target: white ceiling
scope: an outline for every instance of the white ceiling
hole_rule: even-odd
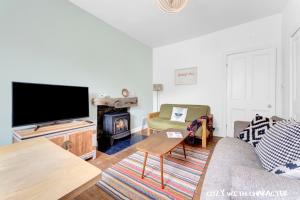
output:
[[[156,0],[69,0],[73,3],[107,23],[143,43],[151,47],[155,47],[177,42],[206,34],[217,31],[222,29],[240,24],[279,13],[282,11],[288,0],[189,0],[188,4],[182,12],[175,14],[166,14],[157,7]]]

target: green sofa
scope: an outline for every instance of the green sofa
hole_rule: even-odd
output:
[[[186,130],[189,123],[191,123],[193,120],[198,119],[202,116],[210,116],[211,118],[210,107],[206,105],[197,105],[175,104],[162,104],[160,108],[160,112],[150,113],[149,112],[147,120],[148,124],[148,135],[150,135],[151,134],[153,130],[166,130],[171,129],[182,130]],[[187,113],[186,120],[183,124],[183,122],[178,122],[170,121],[172,113],[173,107],[179,107],[186,108],[188,109]],[[206,129],[200,128],[195,135],[197,137],[202,139],[202,147],[206,147],[206,139],[210,136],[210,132]],[[207,127],[206,124],[207,123],[204,119],[203,127]]]

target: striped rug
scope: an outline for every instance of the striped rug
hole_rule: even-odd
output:
[[[144,158],[144,153],[140,152],[137,152],[124,159],[112,167],[104,171],[101,180],[96,184],[101,188],[111,195],[116,199],[134,200],[155,199],[192,199],[201,175],[204,170],[209,155],[209,151],[200,149],[186,149],[187,159],[184,159],[182,148],[178,148],[172,152],[172,155],[167,155],[164,159],[164,179],[165,189],[161,189],[160,174],[160,161],[158,157],[150,155],[148,156],[145,174],[145,178],[141,180],[141,175]]]

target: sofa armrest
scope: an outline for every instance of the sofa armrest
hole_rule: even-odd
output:
[[[285,119],[277,116],[273,116],[272,117],[271,116],[272,120],[279,122],[277,121],[283,121]]]
[[[237,138],[239,136],[240,132],[241,132],[249,126],[250,122],[244,121],[235,121],[234,124],[234,137]]]
[[[202,133],[201,135],[202,139],[201,137],[202,141],[202,148],[206,148],[207,144],[207,141],[208,131],[206,127],[207,127],[207,119],[201,119],[202,125],[203,129],[202,127]]]
[[[151,112],[153,113],[148,113],[147,119],[151,119],[159,117],[160,112]]]

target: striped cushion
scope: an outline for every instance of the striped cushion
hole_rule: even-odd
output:
[[[300,180],[300,160],[295,160],[297,161],[293,161],[282,166],[279,166],[273,169],[271,172],[275,174],[291,178],[298,179]]]
[[[264,168],[268,170],[271,170],[281,165],[284,165],[295,160],[300,159],[300,124],[294,121],[280,121],[275,125],[270,128],[257,146],[255,150],[261,161]]]

